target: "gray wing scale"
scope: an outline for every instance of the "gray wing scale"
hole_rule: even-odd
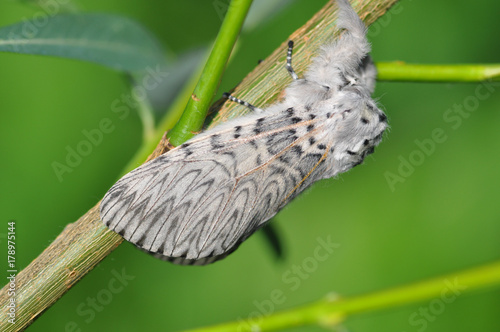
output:
[[[262,226],[288,202],[320,176],[321,166],[314,171],[319,175],[313,177],[310,173],[321,157],[316,144],[311,144],[308,138],[313,135],[306,132],[301,118],[290,116],[290,109],[252,121],[247,121],[223,131],[209,132],[141,166],[123,177],[108,191],[101,204],[101,216],[106,225],[132,243],[158,257],[186,264],[204,264],[223,257],[235,250],[240,243]]]
[[[157,257],[179,264],[207,264],[226,256],[236,249],[240,243],[262,226],[291,200],[317,180],[333,177],[359,164],[378,145],[387,126],[387,118],[370,97],[375,85],[376,69],[368,55],[370,47],[365,37],[366,28],[347,0],[337,0],[339,11],[338,27],[345,30],[339,39],[323,46],[302,79],[299,79],[291,67],[291,54],[294,43],[289,43],[287,66],[294,80],[286,90],[286,97],[279,103],[262,110],[232,96],[227,97],[260,113],[234,119],[213,129],[204,132],[178,147],[128,173],[111,188],[101,202],[101,218],[108,227],[139,247]]]

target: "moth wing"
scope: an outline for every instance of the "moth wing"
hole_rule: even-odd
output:
[[[139,247],[161,258],[181,264],[206,264],[226,256],[237,248],[241,242],[262,226],[288,202],[325,172],[325,145],[315,141],[324,131],[324,123],[288,108],[273,114],[262,114],[243,117],[204,133],[173,150],[143,165],[124,176],[108,192],[101,202],[101,218],[108,227]]]

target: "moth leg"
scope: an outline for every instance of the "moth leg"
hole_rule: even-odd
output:
[[[288,44],[288,48],[286,62],[286,68],[290,74],[293,80],[297,80],[298,79],[298,75],[297,75],[292,67],[292,54],[294,43],[292,40],[289,40]]]
[[[223,97],[228,99],[234,102],[236,102],[250,109],[251,111],[259,113],[263,111],[263,109],[261,109],[247,102],[233,96],[228,93],[225,93],[224,92]]]

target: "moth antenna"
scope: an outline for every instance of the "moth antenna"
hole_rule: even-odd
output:
[[[292,40],[289,40],[288,44],[288,48],[286,62],[286,68],[290,74],[293,80],[297,80],[298,79],[298,75],[295,72],[292,66],[292,55],[294,43]]]
[[[228,99],[232,101],[240,104],[248,108],[253,112],[260,112],[263,110],[245,101],[235,97],[226,92],[224,94],[223,92],[223,97]]]

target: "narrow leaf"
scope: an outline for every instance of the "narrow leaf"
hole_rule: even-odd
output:
[[[97,63],[121,71],[131,72],[143,70],[150,66],[158,64],[164,64],[166,60],[161,46],[152,34],[134,20],[121,16],[99,13],[80,13],[78,14],[63,14],[49,17],[44,21],[32,21],[28,20],[0,29],[0,51],[55,56],[77,59]]]

